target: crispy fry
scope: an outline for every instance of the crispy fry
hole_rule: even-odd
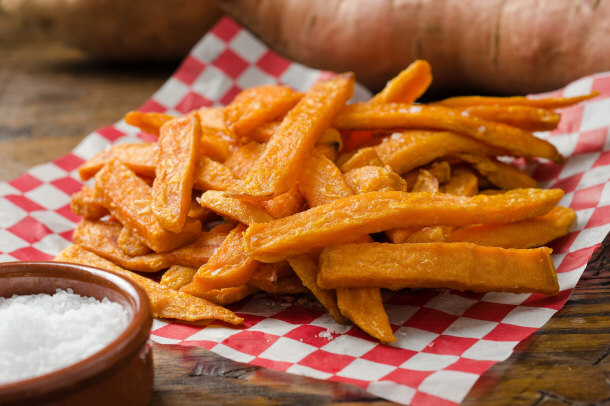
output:
[[[440,161],[432,164],[427,170],[436,178],[440,184],[444,184],[450,179],[451,175],[451,168],[450,164],[446,161]]]
[[[201,130],[198,120],[190,116],[169,121],[162,126],[160,132],[156,174],[152,188],[152,198],[151,209],[156,219],[163,228],[179,234],[185,226],[190,205],[195,170],[196,166],[201,135]]]
[[[345,197],[291,216],[264,224],[252,224],[245,233],[244,244],[246,252],[254,258],[262,262],[273,262],[295,255],[305,253],[314,248],[346,241],[356,235],[375,233],[393,228],[420,227],[435,225],[447,225],[460,226],[479,223],[484,224],[503,223],[519,221],[545,214],[557,204],[563,195],[563,191],[556,189],[545,190],[539,189],[516,189],[500,195],[465,197],[433,193],[375,192]]]
[[[218,305],[226,305],[237,302],[257,292],[259,289],[255,287],[246,285],[216,289],[202,290],[194,288],[192,284],[189,284],[180,289],[180,293],[183,293],[207,300]]]
[[[477,177],[471,170],[464,168],[458,167],[452,170],[451,178],[441,187],[441,192],[454,195],[470,197],[476,195],[478,192],[478,186],[479,182]]]
[[[343,146],[343,141],[341,135],[339,131],[333,128],[327,128],[322,134],[318,140],[315,146],[315,150],[319,153],[334,161],[338,155],[341,151]]]
[[[489,146],[476,140],[450,132],[438,132],[414,130],[395,133],[388,137],[381,143],[374,147],[383,163],[388,165],[398,174],[402,175],[417,167],[428,164],[436,159],[453,153],[468,152],[488,156],[505,155],[504,151]]]
[[[438,179],[427,170],[423,169],[418,170],[418,175],[412,187],[411,191],[415,193],[422,192],[428,192],[435,193],[439,191],[439,183]]]
[[[286,277],[279,278],[276,283],[261,283],[260,279],[256,278],[249,281],[249,285],[261,290],[270,295],[286,295],[304,293],[308,292],[308,289],[303,284],[300,278],[293,274]]]
[[[275,218],[280,218],[290,216],[300,211],[304,203],[304,199],[300,191],[298,184],[296,184],[287,192],[265,201],[260,202],[260,205],[264,208],[266,212],[270,214]]]
[[[356,193],[362,193],[378,191],[407,191],[407,182],[397,174],[382,167],[376,166],[364,166],[349,171],[345,175],[345,179],[352,190]]]
[[[415,228],[404,228],[387,230],[385,234],[389,241],[396,244],[407,243],[438,242],[445,242],[445,237],[448,227],[442,226],[429,226],[431,227]]]
[[[421,60],[417,60],[412,63],[395,77],[387,83],[385,88],[371,99],[368,103],[388,103],[399,102],[408,104],[412,103],[420,97],[427,89],[432,81],[431,67],[427,61]]]
[[[556,128],[561,118],[560,114],[547,109],[523,105],[509,105],[505,106],[493,105],[479,105],[466,108],[461,113],[509,125],[529,131],[548,131]]]
[[[200,197],[195,197],[197,198],[192,198],[189,206],[188,217],[199,220],[203,223],[206,223],[216,215],[210,210],[206,208],[201,206],[198,201]]]
[[[275,119],[282,117],[302,99],[303,94],[296,92],[288,87],[276,85],[264,85],[244,90],[235,97],[235,98],[225,109],[225,125],[239,137],[248,135],[256,128]]]
[[[209,127],[201,127],[200,150],[200,156],[206,156],[218,162],[224,162],[234,151],[237,147],[237,142],[228,131]]]
[[[380,167],[384,165],[378,155],[376,151],[373,147],[365,147],[360,149],[351,156],[346,162],[341,165],[341,169],[343,172],[347,172],[351,170],[365,166],[380,166]]]
[[[484,176],[492,183],[502,189],[530,188],[534,188],[538,186],[538,182],[524,172],[513,166],[496,160],[492,160],[482,156],[468,153],[460,153],[454,155],[458,158],[470,164],[480,173]]]
[[[162,254],[153,253],[137,256],[128,256],[121,248],[118,243],[119,234],[121,230],[120,224],[114,222],[82,220],[76,227],[73,237],[74,242],[95,253],[128,269],[140,272],[155,272],[173,265],[178,265],[198,267],[207,262],[222,243],[227,234],[202,232],[198,239],[190,244]]]
[[[284,261],[270,264],[261,264],[253,274],[247,284],[266,292],[274,292],[278,291],[278,282],[283,279],[295,277],[295,273],[287,262]]]
[[[243,233],[248,226],[241,224],[234,228],[206,264],[200,267],[193,278],[191,290],[205,290],[239,286],[247,283],[251,275],[257,268],[259,263],[246,255],[242,246]]]
[[[165,272],[161,278],[160,283],[161,284],[169,288],[174,290],[178,290],[192,281],[194,274],[198,271],[194,268],[181,266],[179,265],[173,265]]]
[[[156,252],[167,251],[186,244],[196,239],[201,229],[201,223],[193,219],[187,219],[182,232],[176,233],[163,229],[154,216],[150,207],[151,201],[151,188],[141,179],[125,166],[115,159],[107,164],[95,175],[96,185],[95,183],[96,198],[126,227],[143,242]]]
[[[236,150],[223,164],[230,169],[237,177],[241,179],[245,178],[252,169],[256,161],[264,151],[265,145],[254,141],[252,141],[247,144],[239,146]]]
[[[266,123],[254,129],[248,134],[247,138],[258,142],[265,143],[269,141],[275,132],[280,128],[281,122],[279,121],[271,121],[273,122]]]
[[[364,103],[347,105],[335,119],[334,124],[338,129],[413,128],[426,128],[452,131],[478,140],[491,146],[509,151],[512,155],[528,157],[542,157],[558,163],[562,162],[563,158],[552,144],[534,136],[529,132],[510,126],[474,117],[462,115],[454,109],[437,106],[410,105],[396,103],[371,105]]]
[[[202,107],[189,113],[194,115],[198,118],[200,123],[202,127],[204,127],[222,130],[227,130],[224,120],[225,112],[225,107]]]
[[[100,204],[99,204],[95,198],[95,190],[87,186],[83,186],[81,190],[73,194],[70,200],[70,207],[72,212],[87,219],[96,220],[109,214],[108,210]]]
[[[72,245],[63,250],[54,260],[58,261],[88,265],[104,269],[122,276],[135,282],[145,290],[150,300],[153,316],[158,317],[192,321],[206,319],[218,319],[234,325],[242,324],[243,320],[231,311],[202,299],[170,289],[147,278],[126,270],[76,245]]]
[[[244,182],[241,188],[233,191],[236,195],[245,195],[257,198],[271,197],[287,192],[291,188],[298,178],[302,169],[316,142],[335,116],[351,96],[353,91],[354,80],[353,75],[344,74],[330,80],[318,82],[284,118],[280,127],[269,141],[265,150]]]
[[[239,186],[241,182],[233,173],[231,170],[222,164],[207,157],[202,157],[199,158],[195,171],[193,188],[200,190],[228,190]]]
[[[369,244],[351,244],[329,247],[324,250],[321,257],[318,278],[318,285],[325,288],[376,286],[396,290],[404,288],[447,288],[480,292],[496,291],[518,293],[541,293],[554,296],[559,290],[556,274],[550,255],[551,250],[547,247],[526,250],[508,249],[493,247],[485,247],[467,243],[441,243],[395,244],[371,243]],[[352,271],[355,267],[359,270],[356,274]]]
[[[600,94],[595,91],[587,95],[572,97],[555,97],[539,99],[535,99],[518,96],[510,97],[496,97],[474,96],[464,96],[445,99],[433,104],[448,107],[467,107],[481,105],[499,105],[503,106],[512,105],[520,105],[538,107],[548,109],[554,109],[566,107],[573,105],[592,98]]]
[[[135,144],[120,144],[112,147],[99,153],[91,159],[80,166],[78,170],[81,179],[87,180],[94,176],[106,164],[115,158],[137,174],[149,177],[154,177],[156,164],[157,143],[137,143]]]
[[[326,308],[333,319],[339,323],[344,323],[345,320],[338,307],[336,294],[334,290],[320,289],[317,284],[317,276],[318,270],[316,265],[307,255],[299,255],[287,259],[290,265],[303,284],[311,291],[321,304]]]
[[[310,207],[313,207],[324,204],[341,197],[349,196],[353,193],[340,170],[335,164],[326,157],[318,153],[314,152],[309,159],[299,180],[299,186],[300,190]]]
[[[542,246],[547,243],[567,234],[575,219],[575,214],[572,209],[561,207],[556,207],[546,214],[538,217],[509,224],[497,225],[474,225],[458,228],[446,234],[446,242],[470,242],[478,245],[508,248],[529,248]]]
[[[175,118],[175,117],[167,114],[155,112],[150,112],[130,111],[125,116],[125,123],[138,127],[144,132],[159,136],[160,129],[163,124]]]
[[[389,323],[388,317],[383,306],[380,289],[376,287],[360,287],[358,288],[340,288],[336,289],[336,293],[338,300],[340,311],[368,334],[382,342],[387,343],[396,341]]]
[[[214,191],[205,191],[201,197],[201,202],[202,206],[206,207],[224,217],[227,217],[245,224],[260,223],[264,223],[273,220],[273,217],[262,208],[254,203],[228,196],[222,192]]]
[[[151,249],[139,240],[126,228],[122,227],[120,231],[117,239],[117,243],[121,249],[126,255],[131,256],[140,256],[145,255],[151,252]]]

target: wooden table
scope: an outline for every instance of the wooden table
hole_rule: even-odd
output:
[[[177,64],[154,65],[144,64],[121,65],[90,62],[78,52],[38,35],[24,31],[0,13],[0,180],[7,181],[23,173],[31,166],[57,158],[71,150],[85,135],[99,127],[114,123],[127,111],[140,105],[170,76]],[[534,335],[517,346],[514,354],[507,361],[494,365],[476,384],[463,404],[470,405],[579,405],[610,404],[610,238],[606,238],[603,248],[597,251],[567,305]],[[309,379],[231,361],[199,348],[154,344],[156,379],[153,405],[246,404],[300,405],[311,404],[389,404],[350,385]]]

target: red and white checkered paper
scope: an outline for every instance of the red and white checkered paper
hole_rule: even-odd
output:
[[[433,290],[387,293],[386,307],[397,341],[391,345],[381,345],[354,327],[348,328],[335,324],[325,311],[303,299],[294,301],[270,298],[261,294],[231,307],[246,321],[240,329],[216,322],[206,327],[196,327],[156,320],[151,338],[156,342],[200,346],[232,359],[291,373],[355,384],[380,397],[406,404],[453,404],[461,402],[480,375],[495,363],[506,359],[518,343],[544,324],[565,303],[580,277],[588,260],[610,229],[610,72],[580,79],[555,94],[568,96],[579,95],[595,90],[601,92],[600,97],[563,111],[563,119],[558,129],[542,136],[550,139],[568,159],[564,166],[543,162],[531,167],[533,175],[545,187],[559,187],[567,192],[560,205],[572,207],[577,212],[577,221],[568,235],[552,244],[561,292],[556,297],[491,293],[481,294]],[[154,139],[121,121],[90,134],[71,153],[52,162],[38,166],[13,181],[0,184],[0,261],[49,260],[70,243],[72,231],[79,220],[69,209],[69,196],[83,185],[75,170],[83,162],[111,144]],[[202,106],[228,103],[242,89],[261,84],[282,83],[304,91],[325,74],[281,58],[230,19],[225,18],[197,44],[171,78],[139,110],[184,113]],[[359,86],[356,97],[367,98],[366,92]]]

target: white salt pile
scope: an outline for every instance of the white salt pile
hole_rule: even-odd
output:
[[[106,298],[100,301],[90,297],[83,297],[73,293],[70,288],[66,291],[59,289],[52,295],[47,294],[15,296],[8,298],[0,298],[0,384],[16,381],[48,373],[84,359],[105,347],[122,333],[130,321],[130,311],[121,305]]]

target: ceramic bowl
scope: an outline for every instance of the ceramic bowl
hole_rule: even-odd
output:
[[[83,360],[58,370],[36,377],[0,385],[0,405],[145,405],[150,402],[153,386],[153,371],[152,352],[149,340],[152,319],[149,302],[145,292],[132,282],[112,273],[87,266],[54,262],[13,262],[0,264],[0,297],[10,297],[14,294],[22,295],[43,293],[52,294],[58,289],[73,289],[74,293],[84,296],[94,297],[99,300],[105,298],[120,303],[130,310],[132,316],[129,324],[120,336],[100,351]]]

